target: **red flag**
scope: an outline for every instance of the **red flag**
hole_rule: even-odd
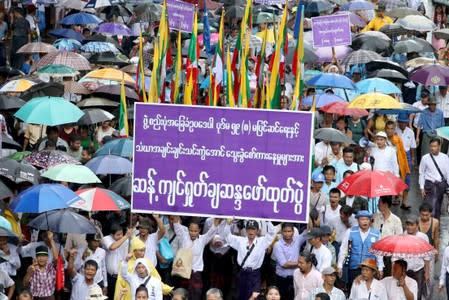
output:
[[[56,282],[55,287],[56,291],[59,291],[63,289],[64,287],[64,263],[62,258],[61,255],[59,255],[57,260],[56,273]]]

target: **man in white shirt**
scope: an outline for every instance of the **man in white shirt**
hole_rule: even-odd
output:
[[[426,89],[423,89],[421,92],[421,99],[413,104],[413,106],[421,110],[423,110],[427,108],[428,106],[428,101],[430,96],[430,92]],[[417,129],[420,116],[420,114],[418,113],[416,114],[411,115],[410,126],[411,128],[413,124],[413,127]]]
[[[139,222],[139,224],[137,228],[139,231],[138,237],[145,243],[146,249],[145,256],[151,261],[154,266],[157,266],[158,260],[157,262],[157,257],[156,253],[158,249],[158,241],[164,236],[165,232],[165,228],[161,220],[158,215],[152,215],[157,224],[158,228],[155,232],[151,233],[150,232],[152,228],[151,224],[150,224],[149,220],[145,219]]]
[[[329,200],[330,204],[323,205],[322,209],[321,210],[321,224],[323,224],[328,225],[329,221],[330,220],[335,218],[339,216],[340,214],[341,205],[339,204],[341,197],[341,192],[340,190],[336,188],[332,188],[329,193]]]
[[[295,296],[294,300],[309,300],[312,291],[322,286],[323,282],[322,275],[315,267],[316,263],[316,259],[314,255],[307,251],[304,251],[299,255],[298,266],[293,275],[294,283]]]
[[[373,227],[379,230],[381,234],[381,239],[388,236],[402,234],[403,230],[401,219],[397,216],[391,212],[392,201],[391,196],[382,196],[379,200],[378,205],[379,211],[373,217],[374,221],[373,222]]]
[[[330,250],[325,246],[321,243],[322,232],[320,228],[314,227],[307,233],[306,237],[308,241],[311,246],[311,253],[315,255],[317,262],[316,268],[320,273],[326,268],[331,266],[332,260],[332,254]]]
[[[316,143],[314,147],[315,159],[315,166],[324,166],[328,164],[329,162],[327,158],[327,157],[332,151],[329,141],[323,141]]]
[[[417,286],[417,282],[413,279],[407,276],[406,272],[407,268],[407,262],[403,260],[398,260],[394,262],[392,270],[392,276],[386,277],[380,281],[384,284],[388,296],[387,300],[417,300],[418,289]]]
[[[419,183],[421,191],[421,194],[425,202],[427,202],[431,204],[433,208],[432,216],[439,220],[441,213],[441,206],[446,189],[448,185],[449,171],[449,157],[445,154],[440,152],[441,142],[439,138],[434,138],[430,140],[429,147],[430,153],[423,156],[419,167]]]
[[[388,299],[386,290],[383,284],[379,280],[375,279],[375,277],[377,270],[376,260],[369,258],[363,261],[360,265],[361,272],[361,276],[356,280],[352,286],[349,299]]]
[[[86,299],[89,293],[89,289],[94,286],[98,287],[94,280],[95,275],[98,269],[98,263],[94,260],[88,260],[84,263],[83,270],[82,269],[83,274],[78,273],[75,269],[74,263],[76,258],[78,254],[76,249],[72,249],[69,253],[67,272],[70,277],[72,281],[72,288],[70,300]]]
[[[353,211],[351,207],[347,205],[343,205],[340,210],[340,215],[330,220],[328,225],[329,225],[334,233],[335,239],[333,243],[335,247],[337,258],[343,238],[347,230],[357,223],[352,213]]]
[[[395,149],[392,147],[387,145],[387,135],[384,131],[380,131],[376,133],[376,146],[370,148],[370,154],[374,159],[374,163],[373,170],[388,171],[392,173],[399,178],[399,167],[398,163]]]
[[[315,299],[315,296],[320,293],[325,293],[330,296],[330,299],[335,300],[347,300],[343,291],[335,287],[335,282],[337,278],[337,274],[336,270],[332,267],[327,267],[329,268],[325,268],[322,272],[323,280],[323,284],[321,287],[314,289],[311,293],[311,298],[309,299]]]

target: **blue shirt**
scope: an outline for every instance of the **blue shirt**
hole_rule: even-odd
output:
[[[338,183],[336,182],[331,182],[331,184],[329,185],[325,182],[324,181],[322,188],[321,187],[321,192],[322,192],[327,195],[329,195],[330,190],[337,187],[338,185]]]
[[[343,174],[348,170],[352,170],[354,173],[358,171],[358,167],[357,163],[353,162],[350,167],[346,165],[343,159],[341,159],[335,163],[334,166],[336,170],[336,183],[339,184],[342,182],[343,178]]]
[[[278,241],[274,246],[273,251],[273,257],[276,261],[276,275],[283,277],[293,276],[295,269],[287,269],[282,267],[285,263],[290,262],[294,262],[298,261],[300,249],[301,245],[306,241],[305,234],[304,232],[298,236],[294,236],[292,242],[289,244],[286,243],[283,238]]]
[[[0,25],[0,38],[5,38],[8,30],[8,26],[6,22],[2,21],[4,22]]]
[[[435,133],[435,129],[445,126],[443,113],[440,109],[436,109],[433,113],[427,108],[422,111],[418,123],[418,127],[422,129],[423,132],[431,133]]]

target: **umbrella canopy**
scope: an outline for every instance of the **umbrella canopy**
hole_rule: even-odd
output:
[[[98,88],[92,93],[95,94],[103,95],[109,98],[111,95],[120,96],[121,94],[121,86],[117,84],[113,84],[115,85],[105,85]],[[129,87],[125,86],[125,90],[126,98],[128,99],[139,100],[139,96],[137,94],[135,90]]]
[[[312,95],[305,98],[302,102],[302,104],[308,106],[312,106],[312,105],[315,100],[315,104],[317,108],[320,108],[328,104],[333,103],[339,101],[341,102],[345,100],[340,97],[340,96],[330,93],[321,93],[323,94]]]
[[[4,134],[1,135],[2,148],[9,149],[11,149],[22,150],[22,146],[14,140],[9,136]]]
[[[311,0],[313,1],[305,2],[305,8],[304,12],[306,16],[317,16],[321,14],[326,12],[330,12],[333,8],[334,6],[330,3],[328,1],[322,0]]]
[[[48,54],[41,58],[37,64],[37,67],[42,67],[51,64],[60,64],[68,66],[73,68],[79,71],[87,70],[91,70],[91,67],[89,61],[81,55],[77,53],[71,52],[67,52],[53,52]]]
[[[352,1],[348,3],[343,5],[342,8],[344,10],[351,11],[368,10],[372,10],[374,9],[374,5],[370,2],[359,0],[355,0],[357,1]]]
[[[36,84],[36,83],[27,79],[15,79],[17,80],[12,80],[7,82],[0,88],[0,92],[3,93],[12,92],[16,93],[20,93],[25,91],[29,89],[34,85]]]
[[[99,25],[95,28],[92,30],[95,32],[101,33],[106,35],[110,35],[114,36],[115,35],[130,36],[132,32],[130,28],[129,29],[126,25],[119,23],[108,23],[106,22]]]
[[[242,19],[244,15],[244,11],[245,9],[243,6],[239,5],[232,5],[227,8],[225,12],[225,17],[232,19]]]
[[[84,40],[84,36],[81,34],[71,29],[59,28],[58,29],[54,29],[48,32],[48,34],[57,38],[62,38],[73,39],[78,41],[81,42]]]
[[[110,190],[99,188],[89,188],[87,189],[81,189],[76,192],[82,199],[72,204],[71,207],[87,211],[117,211],[124,210],[130,208],[130,204],[123,198],[121,196]]]
[[[92,14],[81,12],[77,13],[75,13],[64,17],[64,18],[59,21],[60,24],[65,25],[83,25],[94,24],[98,24],[102,22],[102,20],[93,14]]]
[[[136,19],[139,21],[148,22],[153,22],[159,20],[161,16],[162,12],[162,5],[157,3],[143,3],[145,4],[138,5],[135,9],[134,11],[136,15]],[[230,8],[226,11],[228,12],[231,8]]]
[[[391,39],[385,34],[381,32],[377,31],[370,31],[364,32],[359,34],[355,36],[352,42],[352,47],[355,51],[360,49],[373,51],[378,53],[386,51],[385,52],[389,53],[391,49]]]
[[[12,228],[4,227],[6,226],[1,226],[0,229],[0,236],[8,237],[13,238],[18,238],[18,237],[12,230]],[[0,257],[0,262],[8,261],[8,259],[4,259],[3,257]],[[2,218],[4,219],[9,223],[3,216]],[[8,226],[11,227],[11,226],[12,225]]]
[[[409,81],[408,78],[401,73],[396,70],[386,69],[381,69],[375,71],[371,73],[368,77],[376,77],[385,79],[393,82],[404,83],[408,81]]]
[[[408,30],[413,30],[423,32],[436,30],[436,26],[433,21],[424,16],[420,15],[409,15],[405,17],[400,19],[396,22],[396,23],[400,25],[404,28]]]
[[[29,54],[36,53],[46,53],[58,51],[57,50],[53,45],[41,42],[34,42],[26,44],[18,49],[17,53],[31,53]]]
[[[382,26],[380,30],[380,31],[390,37],[393,37],[402,35],[406,35],[408,31],[398,24],[387,24],[383,26]]]
[[[352,90],[356,89],[356,87],[348,77],[342,75],[336,74],[327,73],[323,73],[321,74],[316,76],[310,79],[306,84],[310,86],[330,87],[335,88],[351,89]]]
[[[338,130],[333,128],[320,128],[315,131],[314,138],[316,139],[330,141],[330,142],[334,142],[346,144],[355,144],[352,140],[348,138],[345,134]]]
[[[420,13],[416,10],[412,8],[406,7],[398,7],[386,12],[386,15],[392,18],[396,19],[403,18],[410,15],[420,15]]]
[[[405,67],[409,68],[417,68],[426,65],[431,64],[435,64],[439,62],[437,60],[433,58],[423,57],[418,57],[408,61],[405,63]]]
[[[121,1],[109,0],[89,0],[87,4],[86,3],[85,8],[98,8],[111,6],[115,3],[117,3]]]
[[[73,81],[69,81],[64,83],[64,93],[70,93],[83,95],[87,95],[91,93],[88,89],[84,87],[82,83],[80,83]]]
[[[437,135],[445,139],[449,140],[449,126],[444,126],[446,127],[441,127],[436,130],[437,131]]]
[[[396,258],[406,259],[421,258],[426,258],[437,254],[437,250],[430,244],[426,241],[419,237],[414,235],[404,234],[394,235],[385,237],[378,241],[373,244],[369,250],[370,253],[381,256],[393,256]]]
[[[128,158],[133,156],[133,140],[130,138],[122,138],[120,139],[115,139],[108,142],[96,151],[95,156],[108,155],[115,155]]]
[[[442,28],[444,29],[440,29],[433,32],[433,36],[434,35],[436,39],[442,39],[449,40],[449,28]]]
[[[436,86],[449,85],[449,67],[437,64],[432,64],[430,65],[425,65],[419,68],[414,70],[410,75],[409,79],[416,82],[423,84],[427,86]]]
[[[119,53],[107,52],[103,52],[101,53],[96,53],[92,55],[89,59],[89,60],[92,64],[107,65],[112,65],[121,67],[122,66],[129,64],[129,59],[125,56]]]
[[[408,73],[402,66],[397,63],[391,61],[383,60],[377,61],[379,60],[375,60],[375,61],[368,62],[366,65],[366,70],[369,72],[381,69],[388,69],[395,70],[401,73],[406,77],[408,77]]]
[[[123,78],[126,82],[135,85],[135,81],[134,80],[131,76],[124,72],[118,69],[110,68],[104,68],[102,69],[98,69],[90,72],[85,75],[85,77],[94,78],[104,79],[116,81],[121,82]]]
[[[378,114],[397,114],[405,112],[411,114],[411,113],[415,114],[424,112],[422,110],[410,104],[406,103],[401,103],[401,108],[399,109],[380,109],[375,111],[377,115]]]
[[[114,155],[106,155],[100,156],[95,157],[86,163],[86,167],[90,168],[95,174],[127,174],[132,172],[132,163],[127,159]]]
[[[30,222],[28,224],[30,227],[41,230],[49,230],[52,232],[62,233],[85,234],[95,234],[97,231],[95,226],[85,217],[70,210],[66,209],[61,209],[63,210],[51,211],[45,214],[41,214]]]
[[[386,94],[400,94],[402,93],[400,89],[395,85],[391,82],[385,79],[379,78],[369,78],[371,79],[366,79],[356,83],[357,90],[361,93],[365,93],[363,94],[374,92],[380,92]]]
[[[348,65],[365,64],[371,61],[376,60],[383,60],[383,57],[377,53],[372,51],[366,50],[358,50],[351,53],[341,61],[343,65]]]
[[[17,197],[12,200],[10,207],[14,212],[33,213],[40,213],[58,209],[67,208],[76,201],[80,200],[80,197],[71,190],[60,184],[40,184],[29,188],[17,195]]]
[[[110,187],[111,190],[120,195],[124,197],[130,197],[132,193],[132,177],[130,176],[125,176],[121,178],[120,178],[112,183]]]
[[[120,52],[114,44],[107,42],[102,42],[92,41],[82,46],[81,49],[83,52],[92,53],[96,53],[111,52],[115,53]]]
[[[17,162],[16,160],[9,158],[2,158],[0,161],[0,175],[6,177],[12,181],[17,183],[25,181],[35,184],[39,182],[40,175],[39,171],[35,168],[33,166]]]
[[[78,124],[83,125],[89,125],[103,122],[104,121],[110,120],[114,119],[114,115],[102,109],[98,108],[89,108],[83,110],[84,114],[85,115],[79,119]]]
[[[407,39],[409,40],[402,40],[396,43],[394,47],[394,52],[397,53],[404,53],[419,52],[423,52],[424,48],[421,44],[416,41],[412,39]]]
[[[1,179],[0,181],[0,199],[9,198],[7,197],[12,197],[14,194],[4,183]],[[4,227],[4,224],[1,223],[2,219],[0,217],[0,226]]]
[[[345,178],[337,187],[339,189],[347,195],[352,196],[365,196],[371,198],[390,195],[398,195],[408,187],[401,179],[390,172],[386,172],[377,170],[362,170],[364,171],[359,171]]]
[[[137,69],[138,65],[136,64],[131,64],[121,68],[120,70],[126,73],[131,74],[137,74]],[[144,74],[148,76],[151,76],[151,70],[147,69],[149,68],[144,67]]]
[[[36,151],[25,157],[24,160],[32,165],[45,169],[48,169],[54,166],[61,164],[80,164],[80,162],[65,152],[60,151],[56,150],[44,150],[40,151]]]
[[[9,96],[2,94],[0,94],[0,110],[4,111],[9,110],[13,110],[18,109],[23,106],[26,102],[20,98],[18,97],[13,96]]]
[[[82,46],[82,44],[78,41],[74,39],[61,38],[61,39],[56,40],[53,44],[56,49],[60,51],[75,51],[79,50]]]
[[[84,114],[77,106],[68,101],[63,98],[57,97],[37,97],[29,101],[16,112],[15,116],[27,123],[38,124],[53,126],[70,123],[76,123]]]
[[[50,179],[54,181],[67,182],[82,184],[97,183],[101,183],[101,180],[88,168],[82,165],[66,164],[60,164],[54,166],[50,168],[40,176]]]
[[[50,96],[59,97],[63,96],[64,92],[64,87],[61,83],[55,82],[41,82],[35,85],[34,85],[29,89],[23,93],[22,92],[21,98],[26,101],[28,101],[34,98],[40,97],[43,96],[45,97]]]
[[[81,101],[76,104],[79,107],[84,108],[103,107],[118,107],[120,104],[116,102],[104,98],[93,97],[89,98],[88,98]]]
[[[70,67],[64,65],[58,64],[52,64],[45,66],[38,69],[37,72],[40,74],[47,74],[54,77],[64,77],[68,76],[72,77],[78,75],[79,73],[78,71]]]
[[[23,76],[25,75],[21,70],[13,68],[7,66],[3,66],[1,67],[0,68],[0,74],[1,74],[6,77],[19,76]]]
[[[368,111],[364,109],[350,108],[348,108],[349,103],[345,101],[340,101],[336,102],[330,103],[321,107],[320,110],[327,113],[344,116],[357,116],[361,117],[368,116]]]
[[[380,93],[367,93],[369,94],[364,94],[356,97],[348,106],[348,108],[376,109],[399,109],[402,107],[400,102],[391,96]]]

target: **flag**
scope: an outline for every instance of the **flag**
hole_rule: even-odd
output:
[[[231,63],[231,59],[229,46],[228,45],[226,56],[226,75],[227,73],[226,82],[226,97],[229,107],[234,107],[235,105],[234,100],[234,96],[232,86],[232,78]]]
[[[171,93],[171,99],[172,103],[180,104],[180,98],[179,100],[180,90],[180,79],[182,68],[182,50],[181,37],[181,33],[182,32],[178,31],[177,44],[177,49],[175,65],[174,72],[174,80],[172,80]]]
[[[155,40],[154,46],[153,67],[152,71],[151,76],[150,88],[148,92],[148,102],[153,103],[158,103],[159,101],[159,79],[160,81],[159,74],[159,59],[160,61],[159,52],[159,42]]]
[[[119,128],[120,136],[124,137],[128,137],[129,135],[128,121],[127,110],[126,95],[125,88],[125,84],[124,77],[122,77],[121,86],[120,99],[120,103],[119,124]]]
[[[210,32],[210,28],[208,18],[208,12],[206,2],[206,0],[204,0],[203,22],[203,29],[204,27],[203,34],[203,40],[206,50],[207,55],[209,56],[211,53],[210,36],[211,36]]]
[[[219,30],[219,36],[218,43],[216,46],[216,50],[215,52],[213,68],[211,73],[211,77],[210,86],[212,87],[212,91],[213,101],[211,101],[211,105],[217,106],[219,97],[220,97],[221,88],[223,80],[224,73],[223,66],[223,53],[224,55],[223,46],[224,20],[224,9],[222,13]]]
[[[276,42],[276,49],[274,55],[272,66],[271,75],[268,87],[268,91],[267,106],[269,109],[280,108],[281,86],[280,74],[281,62],[281,58],[283,54],[284,48],[285,39],[287,38],[287,25],[286,27],[288,13],[287,8],[288,6],[286,2],[284,9],[282,19],[279,27],[278,38]]]
[[[291,105],[291,110],[298,110],[298,104],[302,95],[303,83],[302,76],[303,72],[302,67],[303,69],[302,63],[304,55],[304,30],[303,26],[304,20],[304,6],[298,3],[297,17],[299,24],[299,33],[296,48],[293,59],[292,71],[295,76],[295,85],[293,97]]]
[[[140,31],[139,42],[139,57],[138,68],[138,72],[136,76],[136,84],[138,84],[137,89],[139,93],[139,95],[140,101],[147,102],[146,92],[145,83],[145,78],[144,65],[143,56],[142,31]]]
[[[159,36],[159,57],[158,70],[157,74],[159,75],[158,82],[158,86],[160,102],[165,102],[165,86],[167,69],[171,68],[172,62],[170,50],[170,42],[168,19],[166,0],[165,2],[164,0],[158,34]]]
[[[58,291],[63,290],[64,286],[64,282],[65,278],[64,273],[64,262],[61,256],[62,255],[58,255],[56,269],[56,275],[55,279],[56,281],[55,286],[55,290]]]
[[[197,87],[198,69],[198,54],[199,50],[197,40],[197,31],[198,27],[197,20],[197,11],[195,11],[194,17],[194,21],[192,35],[190,41],[187,59],[186,66],[186,80],[184,96],[184,104],[191,105],[195,105],[197,98],[197,93],[198,85]]]
[[[264,37],[263,38],[261,50],[257,58],[257,61],[256,68],[255,72],[257,79],[256,91],[254,99],[254,107],[258,108],[262,108],[263,107],[263,103],[262,99],[264,99],[265,91],[263,91],[263,89],[265,85],[264,77],[265,55],[267,40],[268,33],[268,29],[265,29]]]
[[[250,89],[247,71],[248,67],[248,63],[249,41],[249,34],[245,34],[245,42],[244,40],[242,55],[240,63],[239,82],[240,86],[239,91],[239,106],[245,108],[247,108],[249,104],[250,94]]]

